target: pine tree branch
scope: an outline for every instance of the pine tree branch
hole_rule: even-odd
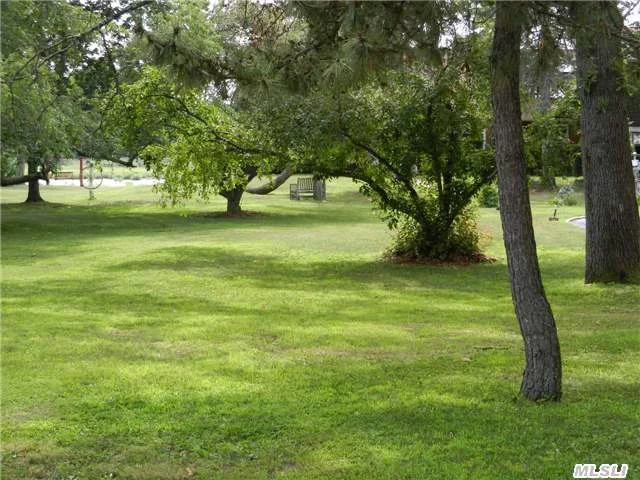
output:
[[[123,16],[147,5],[153,4],[157,0],[141,0],[130,5],[115,12],[101,21],[84,31],[76,34],[65,36],[58,40],[53,42],[39,50],[28,59],[12,76],[12,81],[16,80],[19,74],[35,61],[40,65],[71,48],[74,43],[80,43],[93,33],[100,30],[111,23],[119,19]],[[52,49],[60,48],[52,52]]]

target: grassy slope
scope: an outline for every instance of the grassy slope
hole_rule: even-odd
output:
[[[42,194],[57,206],[2,205],[3,318],[2,354],[3,478],[153,479],[342,478],[476,478],[535,479],[570,478],[574,463],[630,463],[629,478],[640,478],[638,325],[640,318],[640,294],[636,287],[582,285],[584,232],[563,222],[547,222],[551,208],[537,196],[534,213],[545,285],[558,322],[564,361],[564,402],[541,406],[515,401],[522,368],[521,341],[511,305],[497,211],[481,211],[482,228],[488,232],[487,251],[501,260],[495,264],[470,267],[430,267],[389,265],[378,261],[389,236],[349,181],[331,183],[328,203],[290,202],[284,192],[266,197],[247,197],[244,208],[264,212],[264,216],[232,220],[206,217],[203,213],[224,208],[221,201],[170,210],[152,205],[153,193],[144,187],[100,189],[97,202],[87,205],[85,190],[45,187]],[[2,189],[4,203],[23,200],[24,188]],[[583,210],[579,205],[560,212],[564,219]]]

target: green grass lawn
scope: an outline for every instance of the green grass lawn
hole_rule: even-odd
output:
[[[640,292],[636,286],[582,284],[584,231],[563,221],[584,211],[581,205],[560,210],[561,222],[548,222],[552,210],[543,194],[534,196],[534,219],[545,286],[557,320],[564,363],[564,397],[562,403],[538,405],[516,400],[523,363],[521,340],[510,297],[497,210],[479,211],[486,250],[498,262],[468,267],[393,265],[380,260],[390,236],[350,181],[343,179],[328,184],[328,202],[289,201],[286,188],[266,197],[247,196],[243,207],[262,214],[236,220],[206,215],[224,208],[222,200],[165,210],[153,203],[155,195],[148,187],[99,188],[96,202],[87,203],[87,191],[71,187],[43,187],[43,197],[53,203],[39,207],[13,203],[25,199],[24,187],[2,189],[2,478],[101,479],[314,479],[569,479],[575,463],[629,463],[629,478],[640,478]]]

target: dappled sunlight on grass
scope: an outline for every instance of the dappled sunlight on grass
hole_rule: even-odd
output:
[[[99,191],[95,204],[69,189],[43,188],[43,195],[60,204],[37,207],[3,204],[3,335],[2,339],[3,473],[7,478],[130,478],[142,479],[353,478],[567,478],[576,462],[630,463],[631,473],[640,468],[637,434],[640,367],[637,362],[640,294],[636,286],[585,286],[582,281],[584,232],[562,222],[547,222],[549,206],[534,196],[534,218],[546,290],[556,314],[564,359],[564,401],[558,405],[534,405],[516,400],[522,369],[522,343],[512,307],[497,210],[483,208],[479,213],[489,252],[497,262],[461,267],[389,264],[381,259],[390,235],[349,180],[329,183],[329,202],[289,202],[286,193],[246,199],[245,208],[260,214],[242,219],[214,218],[208,213],[224,208],[220,199],[167,210],[153,204],[154,194],[146,187]],[[19,201],[23,191],[11,189],[2,201]],[[565,213],[579,213],[580,205]]]

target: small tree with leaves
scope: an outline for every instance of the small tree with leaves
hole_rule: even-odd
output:
[[[482,149],[482,129],[485,110],[477,101],[470,82],[463,73],[451,71],[428,75],[420,71],[391,76],[393,80],[385,87],[370,86],[359,90],[353,97],[353,105],[342,114],[341,132],[354,148],[359,159],[354,169],[356,175],[364,181],[362,191],[372,198],[390,226],[398,231],[395,243],[391,249],[393,255],[418,259],[425,258],[448,260],[463,258],[468,259],[478,258],[478,237],[469,206],[474,194],[494,176],[492,151]]]
[[[479,189],[491,180],[495,172],[491,150],[482,150],[482,128],[488,121],[488,109],[483,81],[482,62],[476,63],[451,56],[440,68],[417,65],[399,72],[388,72],[371,81],[343,90],[318,89],[306,96],[281,99],[271,109],[256,116],[269,131],[271,137],[282,143],[281,147],[295,151],[300,161],[298,168],[324,175],[349,175],[362,183],[361,191],[372,199],[376,207],[391,228],[397,231],[396,241],[389,252],[394,256],[412,259],[478,259],[478,235],[470,213],[470,202]],[[484,85],[488,87],[488,76],[484,76]]]
[[[219,194],[227,199],[227,215],[237,215],[241,213],[240,203],[246,185],[261,171],[270,171],[268,167],[281,161],[277,153],[260,148],[256,134],[245,127],[240,114],[228,105],[209,97],[202,90],[178,85],[173,81],[166,70],[158,67],[145,66],[138,81],[128,85],[123,85],[121,95],[107,115],[107,130],[121,138],[128,151],[135,152],[155,176],[165,180],[157,186],[166,202],[174,204],[197,196],[203,199]]]

